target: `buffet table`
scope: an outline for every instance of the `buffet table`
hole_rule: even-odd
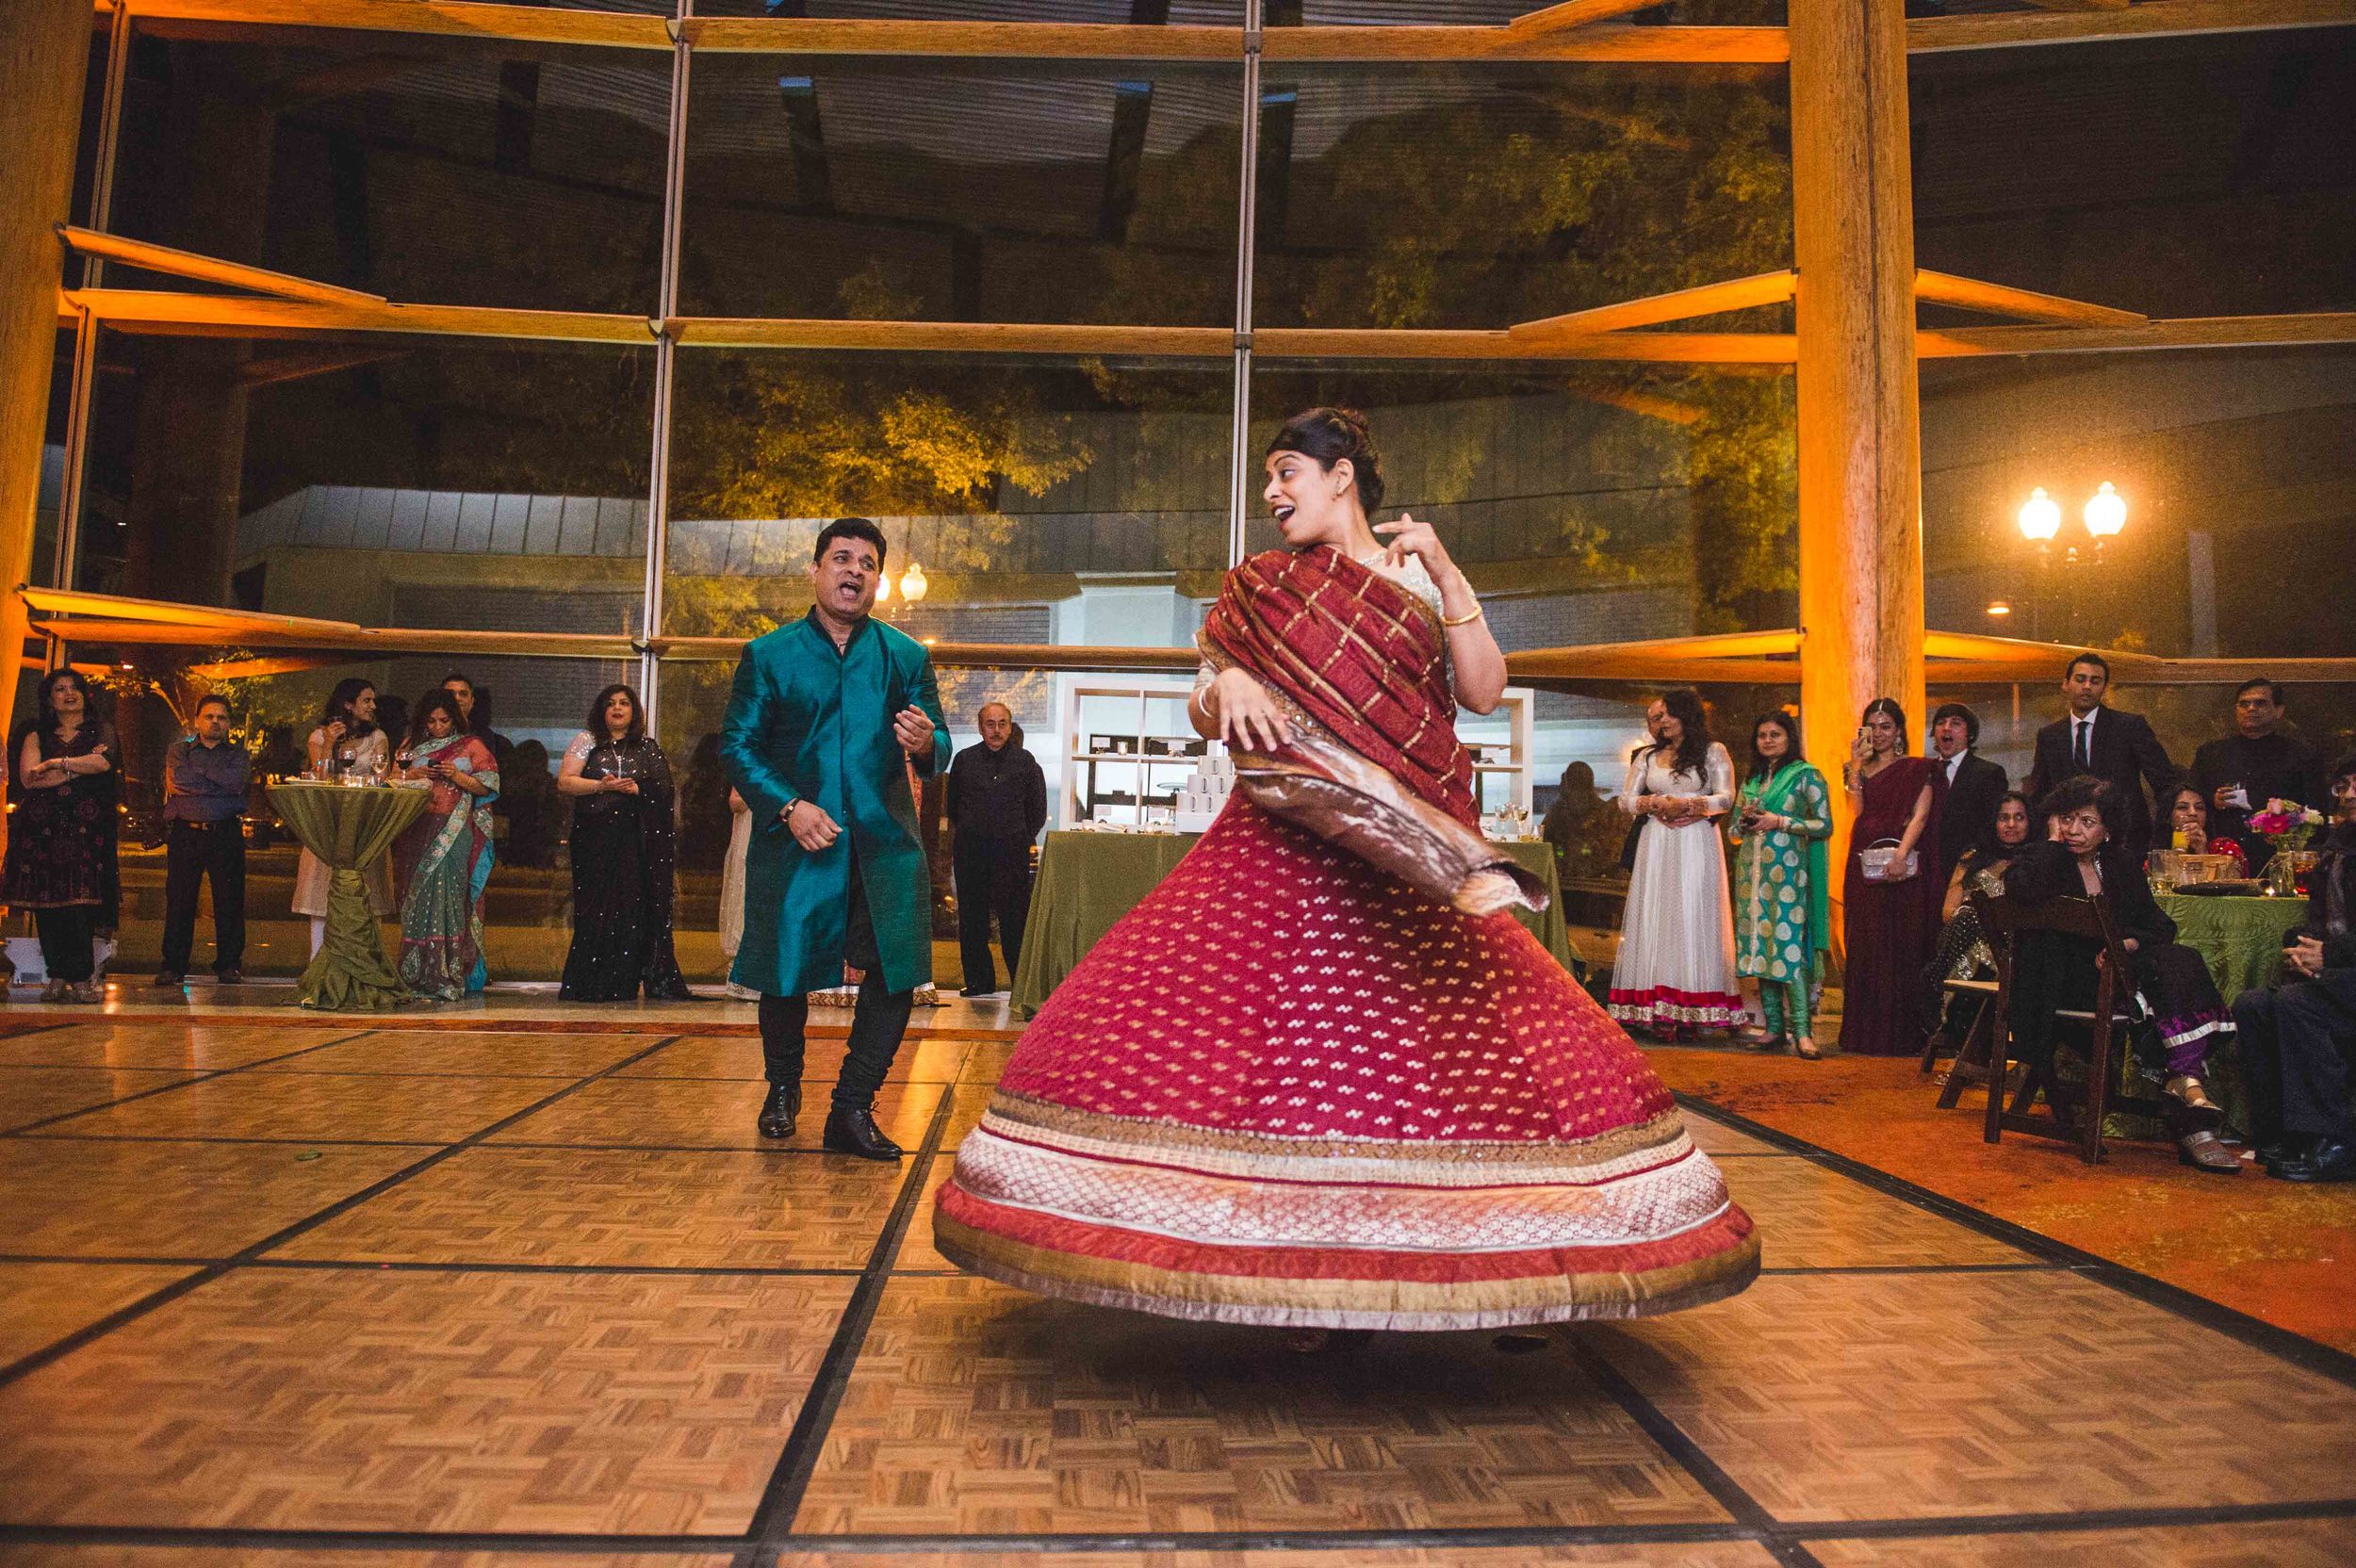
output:
[[[1201,835],[1060,831],[1046,836],[1011,990],[1011,1007],[1017,1018],[1029,1019],[1104,933],[1158,885]],[[1499,843],[1497,847],[1542,880],[1549,896],[1546,909],[1535,913],[1516,907],[1512,912],[1565,968],[1572,965],[1552,847],[1541,841]]]

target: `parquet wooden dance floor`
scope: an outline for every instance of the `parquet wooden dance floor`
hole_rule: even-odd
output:
[[[65,1022],[0,1020],[0,1562],[51,1568],[490,1568],[494,1564],[832,1568],[885,1562],[942,1568],[2023,1568],[2072,1551],[2111,1565],[2341,1565],[2356,1560],[2356,1362],[1697,1103],[1692,1124],[1763,1228],[1768,1272],[1742,1298],[1661,1320],[1562,1330],[1534,1346],[1485,1333],[1376,1336],[1364,1346],[1300,1355],[1271,1334],[1051,1303],[949,1270],[930,1246],[927,1200],[1006,1057],[1006,1037],[941,1031],[909,1040],[879,1111],[912,1156],[895,1168],[822,1155],[808,1134],[780,1149],[752,1136],[760,1053],[741,1029],[434,1027],[150,1018]],[[821,1107],[840,1050],[813,1047],[810,1093]]]

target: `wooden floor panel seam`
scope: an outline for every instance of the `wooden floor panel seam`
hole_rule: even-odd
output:
[[[474,1131],[465,1138],[435,1148],[422,1158],[256,1241],[226,1259],[216,1262],[0,1368],[1,1388],[223,1276],[228,1270],[283,1245],[403,1183],[614,1071],[664,1049],[678,1036],[665,1036],[630,1056],[567,1085],[538,1101]]]
[[[1727,1109],[1699,1096],[1677,1091],[1678,1104],[1726,1128],[1779,1146],[1849,1180],[2053,1263],[2184,1320],[2200,1325],[2291,1365],[2356,1389],[2356,1356],[2257,1318],[2159,1279],[2071,1246]]]
[[[309,1045],[274,1056],[222,1069],[194,1070],[184,1079],[46,1117],[0,1132],[0,1136],[50,1135],[38,1132],[55,1123],[230,1076],[251,1072],[272,1062],[285,1061],[367,1037],[377,1031],[371,1028]],[[16,1067],[53,1067],[74,1070],[85,1064],[12,1063]]]

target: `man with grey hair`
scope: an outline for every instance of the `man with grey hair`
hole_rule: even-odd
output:
[[[989,998],[1000,994],[988,940],[994,913],[1010,980],[1017,964],[1031,895],[1031,847],[1048,819],[1043,770],[1014,734],[1014,718],[1006,704],[994,700],[984,704],[975,717],[982,743],[959,752],[952,762],[946,784],[946,815],[954,833],[953,870],[957,906],[964,998]]]

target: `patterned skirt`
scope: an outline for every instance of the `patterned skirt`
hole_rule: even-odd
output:
[[[937,1200],[936,1245],[960,1267],[1040,1293],[1187,1318],[1279,1325],[1437,1330],[1656,1314],[1741,1291],[1759,1268],[1759,1238],[1631,1042],[1509,913],[1465,917],[1238,797],[1166,880],[1095,946],[1032,1023]]]

